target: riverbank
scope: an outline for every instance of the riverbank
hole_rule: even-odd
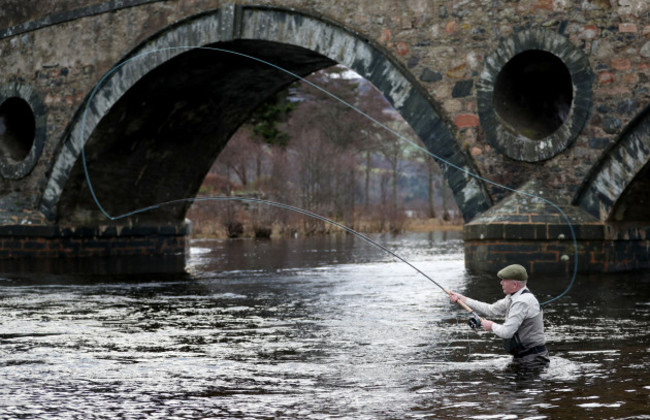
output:
[[[281,223],[272,223],[270,228],[266,227],[262,228],[253,221],[239,222],[237,226],[233,226],[233,221],[230,225],[212,218],[198,217],[190,215],[192,223],[192,229],[191,238],[196,239],[206,239],[210,238],[223,239],[230,237],[277,237],[325,235],[343,231],[340,227],[322,222],[306,224],[300,223],[285,224]],[[461,231],[463,226],[462,219],[446,221],[435,218],[406,218],[395,233],[410,232],[453,231]],[[392,232],[387,223],[383,223],[378,220],[366,220],[349,225],[341,221],[336,222],[361,233],[379,233]]]

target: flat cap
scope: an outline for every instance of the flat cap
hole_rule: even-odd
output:
[[[526,270],[524,267],[518,264],[514,264],[506,267],[500,270],[497,274],[498,277],[505,280],[513,280],[526,281],[528,277]]]

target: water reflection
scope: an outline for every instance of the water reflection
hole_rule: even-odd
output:
[[[3,390],[0,418],[87,418],[89,413],[110,418],[330,418],[627,418],[647,414],[650,385],[650,335],[646,328],[650,307],[650,280],[647,275],[580,276],[570,294],[545,308],[549,346],[553,355],[551,368],[540,376],[521,379],[506,370],[510,357],[503,354],[500,342],[487,333],[471,331],[465,324],[466,315],[451,305],[438,288],[406,266],[368,244],[347,235],[294,240],[250,241],[198,241],[193,244],[187,276],[60,277],[34,281],[11,277],[0,281],[0,385]],[[381,236],[373,237],[449,288],[487,300],[501,297],[495,276],[470,276],[465,273],[459,236],[439,235]],[[543,300],[562,291],[568,279],[531,276],[530,288]]]

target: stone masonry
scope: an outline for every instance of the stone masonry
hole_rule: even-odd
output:
[[[0,115],[5,123],[0,128],[0,236],[5,237],[0,257],[18,257],[14,244],[37,236],[46,249],[61,249],[69,232],[78,231],[107,244],[101,255],[123,255],[132,243],[132,254],[183,252],[187,203],[114,221],[104,217],[91,200],[79,160],[84,147],[98,191],[112,215],[157,203],[194,196],[209,166],[248,111],[291,78],[239,57],[214,59],[214,51],[170,50],[183,45],[223,48],[266,59],[302,75],[338,62],[354,69],[376,85],[414,129],[428,149],[437,156],[467,223],[465,230],[466,265],[470,270],[491,271],[508,262],[520,262],[533,272],[608,271],[647,268],[649,243],[650,139],[650,4],[645,0],[338,0],[268,0],[228,2],[215,0],[6,0],[0,10]],[[125,229],[121,226],[152,226],[176,246],[143,245],[142,240],[161,238],[146,229]],[[233,106],[229,112],[218,112],[224,104],[205,101],[200,93],[210,91]],[[81,246],[55,255],[80,256],[88,252]],[[218,114],[213,126],[202,126],[194,121]],[[193,142],[179,146],[176,135],[189,132]],[[162,120],[169,121],[162,138],[155,135]],[[172,106],[185,96],[190,98],[175,111]],[[176,181],[165,176],[169,173],[185,174]],[[115,235],[101,235],[112,225]],[[34,226],[29,234],[16,227]],[[167,51],[145,56],[153,48]],[[196,161],[189,170],[181,161]]]

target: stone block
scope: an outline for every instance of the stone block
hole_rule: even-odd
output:
[[[637,33],[638,29],[636,23],[625,22],[623,23],[619,23],[619,32],[622,33]]]
[[[506,253],[509,255],[519,255],[535,253],[540,251],[539,245],[526,243],[516,242],[501,242],[493,243],[489,245],[488,251],[492,253]]]
[[[507,224],[503,226],[503,238],[506,240],[532,240],[536,239],[536,226],[529,224]]]
[[[549,262],[539,261],[531,261],[531,269],[529,274],[531,275],[531,283],[533,283],[535,274],[548,274],[567,273],[571,273],[571,263],[568,261]]]
[[[504,235],[505,225],[501,224],[487,224],[484,229],[485,235],[485,239],[503,239]]]
[[[43,239],[32,239],[30,240],[25,240],[23,245],[23,249],[27,252],[30,252],[47,249],[47,245],[45,241],[47,240]]]
[[[534,214],[530,216],[530,221],[533,223],[556,223],[558,220],[558,215],[554,214]]]
[[[477,115],[473,114],[458,114],[454,119],[454,124],[459,128],[470,128],[479,126],[479,119]]]
[[[603,149],[607,147],[610,143],[610,141],[608,138],[600,137],[590,137],[589,140],[589,147],[592,149]]]
[[[428,68],[424,68],[421,74],[419,79],[424,82],[436,82],[442,80],[442,74],[436,71],[434,71]]]
[[[611,68],[618,71],[626,71],[631,69],[631,62],[629,58],[625,57],[616,57],[611,59],[610,64]]]
[[[473,79],[468,79],[470,80],[465,80],[456,82],[452,91],[452,98],[460,98],[464,97],[469,96],[473,86]]]

